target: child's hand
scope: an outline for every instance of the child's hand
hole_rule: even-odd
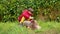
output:
[[[34,17],[30,17],[29,19],[34,19]]]
[[[19,23],[21,23],[20,21]]]

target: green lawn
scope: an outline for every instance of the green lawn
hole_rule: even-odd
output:
[[[0,26],[0,34],[60,34],[60,23],[54,22],[55,21],[50,22],[46,22],[38,21],[39,24],[42,28],[39,30],[34,30],[28,29],[24,27],[20,27],[18,24],[18,22],[11,22],[13,23],[9,22],[3,23],[1,21]]]

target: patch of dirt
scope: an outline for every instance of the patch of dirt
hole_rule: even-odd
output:
[[[38,32],[34,34],[60,34],[60,32],[56,29],[49,29],[51,30],[42,31],[44,32]]]

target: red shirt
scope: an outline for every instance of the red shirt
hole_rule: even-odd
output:
[[[29,19],[30,16],[32,16],[32,14],[29,10],[25,9],[22,14],[18,17],[19,23],[21,21],[22,17],[25,17],[26,20]]]

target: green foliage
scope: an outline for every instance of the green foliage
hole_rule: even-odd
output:
[[[34,16],[36,17],[37,16],[40,15],[41,12],[43,14],[44,13],[44,15],[47,15],[48,14],[50,16],[50,13],[53,11],[55,12],[55,11],[58,11],[57,15],[59,13],[60,14],[59,12],[60,12],[60,0],[0,0],[0,16],[1,18],[0,18],[0,21],[14,21],[14,20],[17,20],[17,17],[21,14],[22,11],[23,11],[23,9],[28,8],[28,7],[32,7],[34,9]],[[60,15],[57,16],[60,17]],[[38,10],[38,9],[40,9]],[[43,9],[41,10],[41,9]],[[49,17],[51,19],[50,17]],[[43,11],[42,10],[43,10]],[[52,15],[53,15],[53,14]]]

